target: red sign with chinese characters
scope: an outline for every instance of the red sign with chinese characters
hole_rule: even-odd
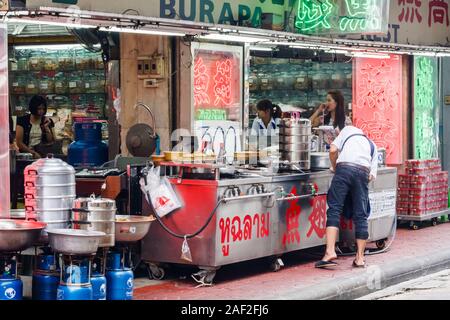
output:
[[[403,105],[402,94],[402,61],[400,56],[396,55],[391,55],[389,59],[359,58],[355,58],[354,63],[353,108],[353,122],[355,126],[363,130],[366,135],[376,143],[377,147],[386,149],[386,164],[403,164],[402,153],[404,137],[402,135],[402,109]]]
[[[232,52],[210,51],[197,50],[195,55],[194,68],[193,88],[195,112],[198,116],[200,110],[204,109],[211,110],[223,110],[228,111],[236,107],[240,108],[241,100],[240,102],[241,92],[240,83],[241,75],[240,58]]]

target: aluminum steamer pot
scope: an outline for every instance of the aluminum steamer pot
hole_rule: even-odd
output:
[[[329,153],[327,152],[312,152],[311,155],[311,168],[314,169],[328,169],[331,167],[331,163],[329,157]]]

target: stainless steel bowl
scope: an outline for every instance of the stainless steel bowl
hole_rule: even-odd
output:
[[[106,235],[104,232],[94,231],[79,230],[69,229],[54,229],[52,230],[48,230],[49,243],[53,250],[60,253],[67,254],[75,255],[80,254],[93,254],[97,252],[99,245],[101,239]]]
[[[281,126],[288,127],[300,127],[298,126],[307,127],[311,127],[311,121],[308,119],[292,119],[286,118],[281,121]]]
[[[90,222],[80,221],[72,221],[73,229],[82,230],[93,231],[97,231],[104,232],[106,235],[101,239],[99,243],[99,247],[111,247],[115,245],[115,221],[110,222],[106,221],[95,221]]]
[[[0,252],[15,252],[22,251],[30,247],[34,244],[38,242],[41,232],[45,228],[46,224],[41,222],[26,221],[22,221],[6,219],[2,219],[0,222]]]
[[[133,216],[125,215],[117,215],[115,225],[115,242],[133,242],[140,241],[148,233],[151,223],[156,219],[151,216],[139,216],[131,215]]]

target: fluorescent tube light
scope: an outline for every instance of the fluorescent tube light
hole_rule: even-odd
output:
[[[110,32],[129,33],[139,34],[154,35],[176,36],[184,37],[186,33],[179,32],[167,31],[155,29],[156,30],[146,29],[125,28],[119,27],[100,27],[99,30],[102,31]]]
[[[389,59],[391,55],[387,54],[374,53],[362,52],[352,52],[348,55],[354,57],[368,58],[383,59]]]
[[[209,34],[205,35],[199,36],[200,39],[208,40],[225,41],[235,42],[250,43],[254,43],[262,41],[261,39],[256,38],[252,37],[248,37],[236,35],[222,34]]]
[[[413,52],[413,55],[417,56],[421,56],[436,57],[437,55],[437,53],[435,52]]]
[[[74,49],[82,49],[83,47],[82,45],[78,44],[47,44],[45,45],[21,45],[15,46],[13,47],[17,50],[28,49],[45,49],[53,50]],[[97,45],[93,46],[99,48],[101,47],[98,43]]]
[[[32,24],[43,25],[58,26],[70,28],[97,28],[97,26],[91,25],[80,24],[67,22],[67,23],[63,22],[49,21],[35,19],[31,19],[11,18],[7,17],[5,21],[8,23]]]
[[[347,54],[350,52],[346,50],[336,49],[326,49],[324,50],[326,53],[341,54]]]
[[[255,51],[267,51],[267,52],[275,50],[273,49],[275,48],[267,47],[262,47],[254,46],[250,46],[250,50]]]

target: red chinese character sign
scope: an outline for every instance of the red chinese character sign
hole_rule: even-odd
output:
[[[387,164],[402,164],[403,161],[402,156],[403,142],[402,131],[402,108],[403,104],[402,93],[402,61],[400,56],[396,55],[391,55],[389,59],[357,58],[354,61],[353,112],[353,121],[354,125],[360,128],[376,143],[377,147],[386,149],[386,160]]]
[[[235,52],[223,50],[217,51],[212,50],[196,49],[194,53],[193,82],[193,99],[195,114],[195,120],[225,120],[240,121],[241,102],[242,90],[241,82],[242,62],[241,55]]]

